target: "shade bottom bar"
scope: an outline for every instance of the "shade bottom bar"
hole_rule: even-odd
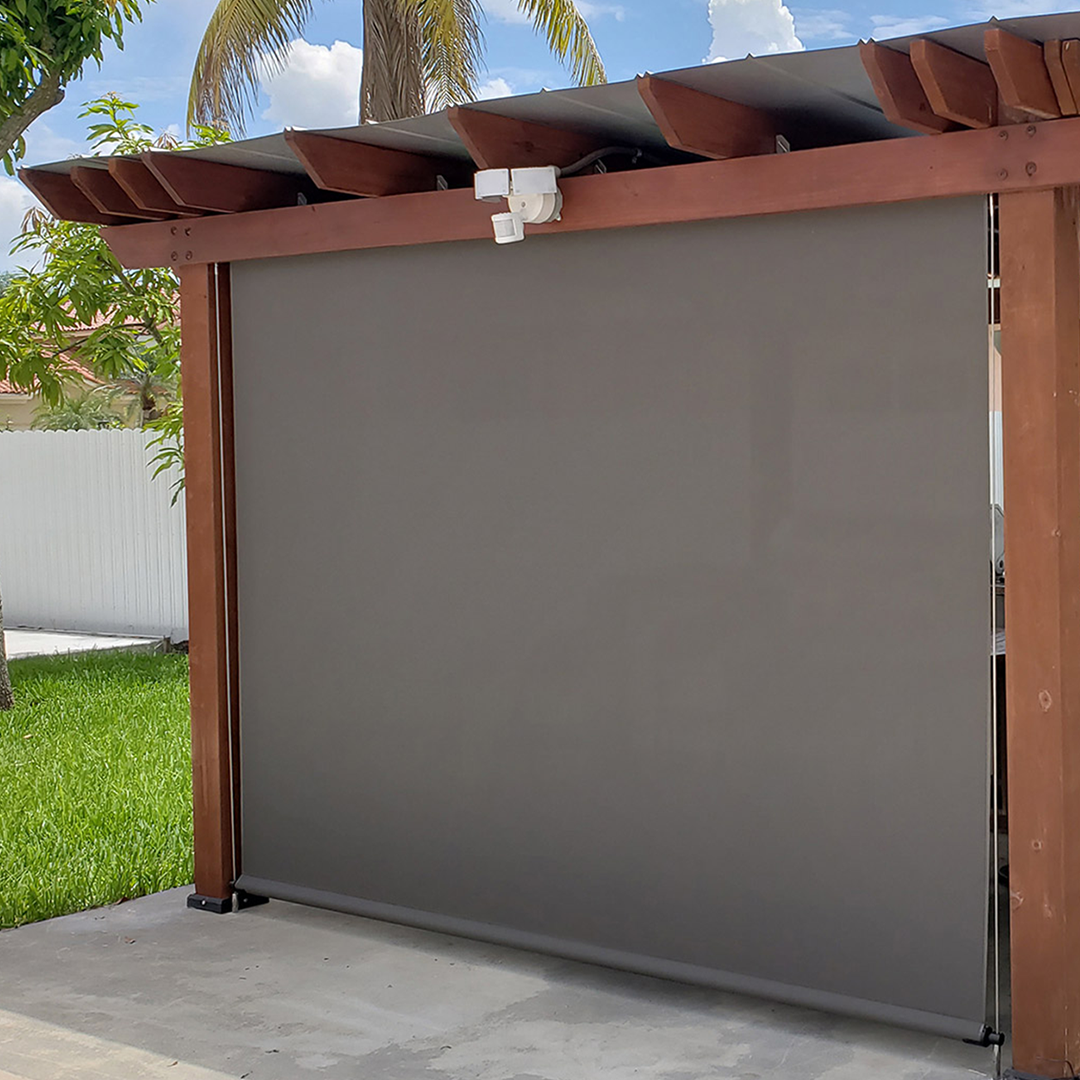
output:
[[[983,1020],[965,1020],[916,1009],[860,999],[828,991],[801,987],[681,962],[576,942],[461,918],[398,906],[243,874],[236,880],[236,887],[248,893],[347,913],[389,922],[661,978],[922,1031],[935,1035],[977,1042],[984,1038],[986,1028]]]

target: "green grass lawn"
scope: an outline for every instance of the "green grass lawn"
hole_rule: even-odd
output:
[[[14,660],[9,663],[17,702],[14,711],[0,712],[0,928],[103,905],[192,881],[191,771],[186,655],[112,653]]]

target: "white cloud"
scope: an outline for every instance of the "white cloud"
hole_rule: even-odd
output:
[[[27,211],[37,203],[26,188],[17,180],[4,176],[0,180],[0,271],[12,269],[23,261],[31,261],[25,254],[13,259],[9,254],[11,241],[22,231],[22,221]]]
[[[261,83],[270,100],[270,104],[261,117],[283,126],[307,128],[349,126],[358,124],[360,76],[362,64],[362,50],[339,40],[329,47],[310,43],[301,38],[291,42],[284,55],[284,67],[272,75],[269,70]]]
[[[596,19],[605,16],[609,16],[620,22],[624,21],[626,12],[623,6],[619,4],[603,3],[594,2],[594,0],[576,0],[576,5],[581,15],[587,19]]]
[[[874,38],[878,40],[916,35],[951,25],[949,19],[935,15],[904,17],[879,15],[871,17]]]
[[[849,27],[850,17],[847,12],[840,10],[827,10],[807,11],[800,9],[797,19],[798,36],[803,40],[832,42],[852,39],[856,36]]]
[[[489,17],[501,22],[521,24],[527,24],[530,20],[520,9],[516,0],[485,0],[483,7],[484,13]]]
[[[56,133],[45,121],[49,114],[45,114],[33,123],[26,131],[26,152],[23,163],[32,165],[50,163],[87,152],[86,144]]]
[[[486,16],[500,22],[514,24],[527,24],[531,22],[528,16],[522,12],[516,0],[484,0],[483,9]],[[576,0],[576,5],[581,15],[587,19],[596,19],[607,16],[611,17],[618,21],[624,21],[626,13],[623,4],[605,2],[601,0]]]
[[[501,77],[496,77],[488,80],[480,85],[477,89],[476,100],[485,100],[512,96],[515,92],[507,80]]]
[[[741,58],[749,54],[758,56],[793,51],[801,51],[804,47],[796,33],[793,15],[781,0],[709,0],[709,17],[713,30],[713,41],[707,61]]]

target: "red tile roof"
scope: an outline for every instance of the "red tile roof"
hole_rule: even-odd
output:
[[[64,365],[73,377],[87,383],[100,386],[102,380],[97,377],[87,366],[72,358],[68,357],[64,360]],[[0,395],[7,394],[24,394],[28,392],[14,386],[10,380],[0,379]]]

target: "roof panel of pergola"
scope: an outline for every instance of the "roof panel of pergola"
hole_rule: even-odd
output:
[[[778,134],[793,151],[901,138],[1074,114],[1080,93],[1080,12],[985,22],[874,43],[732,60],[644,76],[631,81],[488,100],[415,118],[343,128],[284,132],[190,151],[153,151],[131,159],[76,158],[21,170],[22,179],[58,217],[110,225],[260,210],[361,197],[377,197],[468,186],[473,169],[544,163],[565,167],[589,153],[616,148],[641,152],[637,156],[610,154],[604,166],[615,170],[775,152]]]

